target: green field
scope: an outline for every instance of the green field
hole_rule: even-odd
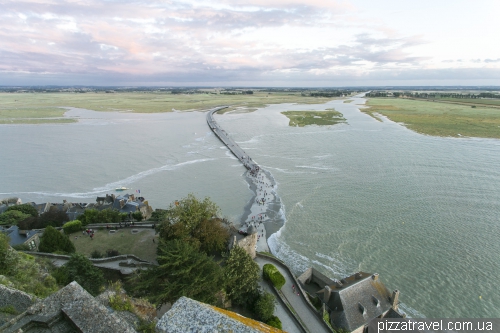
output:
[[[115,234],[110,234],[109,231],[104,228],[104,230],[96,230],[92,241],[89,236],[84,235],[80,232],[74,233],[69,236],[76,248],[76,252],[84,254],[88,256],[95,250],[105,253],[109,249],[117,250],[121,254],[132,254],[144,260],[151,261],[156,260],[156,249],[158,240],[153,229],[139,229],[140,232],[136,234],[131,233],[132,228],[128,228],[118,229]],[[154,238],[156,243],[152,243]]]
[[[496,106],[500,107],[500,99],[482,99],[484,98],[478,99],[469,99],[463,98],[465,99],[457,98],[441,98],[435,100],[438,101],[449,102],[467,104],[481,106],[479,105],[492,106]]]
[[[286,111],[281,113],[289,118],[289,126],[298,127],[303,127],[309,125],[336,125],[334,124],[345,122],[342,114],[334,109],[328,109],[325,111]]]
[[[500,109],[480,106],[473,108],[471,106],[418,100],[414,100],[398,98],[371,98],[366,102],[369,107],[360,110],[378,119],[377,114],[383,115],[396,122],[401,123],[408,128],[419,133],[436,136],[447,136],[456,137],[465,136],[469,137],[500,138]]]
[[[54,122],[56,119],[40,119],[62,117],[65,111],[62,107],[74,107],[100,111],[117,111],[143,113],[169,112],[175,110],[181,111],[198,110],[203,110],[222,105],[230,105],[227,111],[238,110],[250,110],[270,104],[289,103],[297,103],[306,104],[323,103],[335,98],[307,97],[297,93],[270,93],[257,91],[252,94],[229,95],[204,93],[190,94],[178,94],[149,92],[143,93],[137,92],[115,93],[6,93],[0,93],[0,123],[35,123]]]

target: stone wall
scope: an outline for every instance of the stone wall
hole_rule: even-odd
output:
[[[257,233],[250,235],[249,235],[245,237],[237,242],[238,246],[243,248],[252,258],[253,260],[256,256]]]
[[[37,300],[37,298],[19,290],[10,288],[0,284],[0,308],[11,305],[15,308],[17,312],[21,313],[25,311],[29,307]]]

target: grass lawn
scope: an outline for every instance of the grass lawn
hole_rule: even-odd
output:
[[[0,93],[0,123],[11,123],[10,120],[14,120],[18,123],[33,123],[32,119],[36,119],[41,123],[45,117],[62,117],[65,111],[59,107],[72,107],[83,108],[98,111],[119,111],[143,113],[169,112],[175,110],[183,111],[208,109],[216,106],[225,105],[231,106],[225,112],[241,108],[254,109],[268,104],[291,103],[312,104],[325,102],[336,98],[309,97],[303,96],[298,93],[268,93],[256,91],[252,94],[233,95],[213,94],[177,94],[149,92],[145,93],[134,92],[116,93]]]
[[[131,233],[132,228],[123,228],[116,231],[117,232],[112,234],[107,230],[95,230],[94,238],[92,241],[89,236],[84,235],[80,232],[74,233],[68,236],[74,244],[77,252],[82,253],[88,256],[95,250],[97,250],[104,254],[106,250],[111,249],[116,250],[121,254],[132,254],[144,260],[151,261],[151,262],[156,260],[156,252],[158,237],[153,229],[137,229],[140,231],[136,234]],[[155,239],[155,243],[153,243],[153,238]]]
[[[338,123],[345,122],[345,120],[340,112],[336,111],[333,109],[328,109],[325,111],[290,111],[280,112],[289,118],[289,126],[297,127],[303,127],[309,125],[334,125]]]
[[[395,98],[370,98],[367,102],[368,107],[360,110],[376,118],[378,113],[388,117],[393,121],[403,123],[406,127],[419,133],[437,136],[447,136],[456,137],[465,136],[469,137],[500,138],[500,109],[478,106],[474,109],[470,106],[426,101]]]

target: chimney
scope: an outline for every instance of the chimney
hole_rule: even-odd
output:
[[[324,294],[323,298],[324,296],[324,303],[327,303],[331,295],[331,288],[329,286],[325,286],[324,290],[325,290]]]
[[[125,204],[125,202],[122,198],[119,203],[120,203],[120,208],[123,208]]]
[[[379,277],[379,274],[378,273],[374,273],[372,276],[372,279],[375,281],[377,281]]]
[[[396,290],[393,291],[392,296],[392,308],[396,311],[398,311],[399,301],[399,297],[400,291],[396,289]]]
[[[365,308],[362,304],[358,302],[358,308],[363,315],[364,318],[367,314],[367,312]]]

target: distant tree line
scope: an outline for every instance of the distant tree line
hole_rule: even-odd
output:
[[[314,92],[310,92],[309,96],[314,97],[340,97],[342,96],[351,94],[351,91],[340,90],[336,90],[337,91]]]
[[[500,94],[490,93],[481,93],[477,94],[471,93],[458,93],[436,92],[425,92],[393,91],[373,91],[366,94],[366,97],[398,97],[411,98],[434,99],[442,99],[446,98],[455,99],[467,99],[490,98],[500,98]]]

